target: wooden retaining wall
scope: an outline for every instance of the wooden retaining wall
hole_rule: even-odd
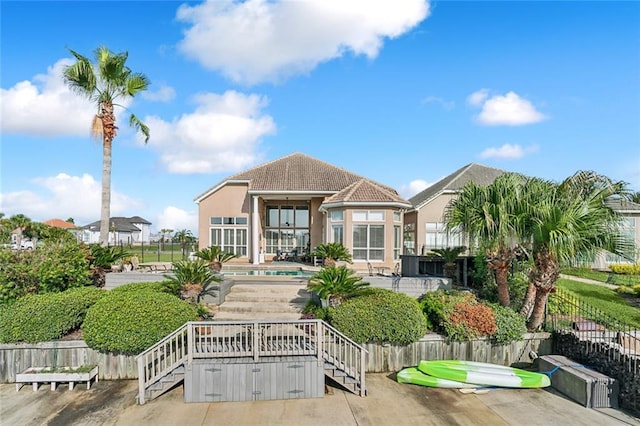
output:
[[[493,345],[487,338],[465,342],[447,342],[441,335],[428,335],[416,343],[404,346],[369,344],[362,345],[368,350],[366,372],[396,372],[405,367],[416,366],[421,359],[455,359],[477,361],[506,365],[531,362],[530,351],[535,351],[539,356],[552,354],[552,342],[550,333],[527,333],[524,341],[514,342],[508,345]],[[54,366],[54,357],[57,357],[56,366],[76,366],[94,364],[99,366],[99,376],[100,380],[137,379],[137,365],[133,356],[105,354],[89,348],[83,340],[75,341],[49,342],[35,344],[0,344],[0,383],[15,383],[15,375],[31,367]]]

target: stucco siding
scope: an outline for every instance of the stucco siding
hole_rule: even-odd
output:
[[[199,214],[198,228],[199,238],[199,249],[205,248],[211,245],[210,237],[211,217],[215,216],[232,217],[247,217],[250,228],[251,218],[251,200],[247,193],[248,189],[247,185],[243,184],[227,184],[201,201],[198,208]]]

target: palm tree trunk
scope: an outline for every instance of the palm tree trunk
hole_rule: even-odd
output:
[[[512,255],[507,249],[501,249],[496,253],[488,255],[489,266],[493,270],[497,286],[497,294],[499,303],[503,306],[508,307],[510,306],[510,298],[508,286],[508,272],[510,267]]]
[[[113,110],[113,105],[103,102],[101,105],[101,112],[99,117],[102,124],[103,148],[102,188],[101,201],[100,238],[100,242],[103,246],[108,244],[110,225],[111,174],[112,160],[112,141],[116,134],[115,117]]]
[[[535,288],[536,292],[534,306],[527,327],[531,331],[536,330],[543,323],[546,304],[549,293],[555,289],[555,284],[559,276],[559,265],[553,254],[549,250],[548,245],[542,245],[534,249],[534,268],[530,274],[530,282]]]
[[[521,315],[525,316],[526,320],[530,318],[533,311],[537,291],[535,286],[530,282],[528,286],[522,306],[520,312]]]

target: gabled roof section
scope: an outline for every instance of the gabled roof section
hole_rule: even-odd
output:
[[[479,185],[490,185],[499,176],[507,172],[503,170],[490,167],[475,163],[470,163],[432,185],[409,199],[414,208],[419,208],[443,192],[453,192],[461,190],[467,182],[472,181]]]
[[[131,218],[121,217],[111,217],[109,221],[110,223],[110,230],[114,230],[117,232],[138,232],[142,230],[133,224],[136,223],[141,224],[150,224],[150,223],[138,216],[135,216]],[[89,224],[82,227],[82,229],[86,229],[96,232],[100,230],[100,220]]]
[[[360,179],[339,192],[326,199],[323,205],[330,204],[370,203],[379,203],[401,205],[405,207],[410,207],[411,205],[408,201],[400,197],[395,190],[390,190],[371,181],[366,179]]]
[[[315,192],[331,194],[342,190],[348,186],[364,178],[341,168],[301,153],[296,152],[229,177],[215,185],[197,197],[194,201],[198,202],[228,182],[248,182],[250,191],[263,192]],[[392,188],[379,184],[378,185],[394,192]]]
[[[75,229],[79,227],[73,223],[65,221],[62,220],[57,218],[53,218],[42,223],[44,224],[52,227],[64,229]]]
[[[640,204],[635,203],[630,201],[619,198],[610,198],[605,201],[605,204],[614,210],[620,213],[640,213]]]

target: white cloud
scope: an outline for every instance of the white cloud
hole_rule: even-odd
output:
[[[8,216],[20,213],[36,221],[43,221],[53,218],[65,218],[73,217],[77,225],[84,225],[100,219],[101,184],[88,174],[80,176],[71,176],[62,172],[55,176],[34,179],[33,183],[40,187],[40,191],[21,191],[4,193],[0,194],[0,209]],[[111,206],[111,216],[120,215],[127,211],[138,209],[142,204],[112,189]]]
[[[195,237],[197,234],[198,215],[196,211],[188,212],[173,206],[168,206],[157,216],[157,230],[166,229],[172,229],[174,232],[183,229],[191,230]]]
[[[503,125],[516,126],[536,123],[545,120],[547,117],[536,110],[532,103],[513,92],[509,92],[503,96],[498,94],[488,99],[488,93],[485,88],[469,96],[468,101],[471,105],[478,106],[482,105],[482,110],[475,120],[480,124],[492,126],[499,125]]]
[[[433,184],[421,179],[416,179],[407,184],[402,185],[399,190],[399,194],[406,199],[410,198],[419,193]]]
[[[174,88],[163,84],[157,90],[153,91],[147,91],[141,92],[141,96],[145,99],[152,101],[164,102],[168,102],[174,99],[176,94]]]
[[[455,106],[455,102],[451,101],[438,97],[433,96],[429,96],[421,100],[422,105],[431,104],[436,104],[440,105],[443,109],[448,111],[453,109]]]
[[[468,96],[467,101],[470,105],[477,106],[482,104],[488,96],[489,92],[488,89],[481,89],[477,91]]]
[[[539,149],[539,145],[532,145],[528,147],[523,147],[519,145],[515,144],[505,144],[500,147],[491,147],[484,150],[480,155],[481,158],[513,159],[518,159],[530,154],[537,152]]]
[[[259,140],[264,136],[275,133],[276,127],[271,117],[262,113],[262,109],[267,105],[267,99],[257,95],[246,95],[233,91],[228,91],[221,95],[211,93],[201,94],[195,97],[195,101],[198,105],[194,112],[184,114],[170,122],[165,121],[158,117],[152,116],[145,117],[144,121],[153,130],[153,137],[149,144],[150,148],[157,150],[160,154],[160,161],[170,172],[182,174],[227,172],[240,170],[256,162],[258,158],[256,151]]]
[[[16,83],[13,87],[6,89],[0,89],[0,108],[2,119],[0,123],[2,133],[25,134],[41,136],[80,135],[89,135],[91,122],[95,109],[88,100],[70,91],[65,84],[62,75],[64,67],[72,63],[71,59],[61,59],[52,66],[48,67],[46,74],[38,74],[30,81],[26,80]]]
[[[193,6],[182,5],[177,11],[177,19],[191,25],[184,31],[184,38],[178,47],[185,55],[196,60],[208,69],[221,71],[225,76],[237,82],[253,84],[265,81],[278,81],[293,75],[307,73],[323,62],[343,56],[348,52],[374,59],[382,47],[385,38],[395,38],[407,32],[429,15],[429,3],[425,0],[404,0],[400,2],[391,2],[384,0],[348,0],[282,1],[250,0],[241,3],[228,0],[216,0]]]

